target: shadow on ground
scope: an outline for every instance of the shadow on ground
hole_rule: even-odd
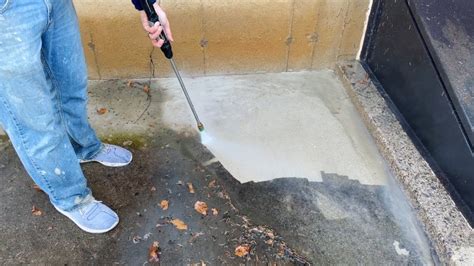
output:
[[[119,213],[121,221],[117,229],[105,235],[93,235],[82,232],[66,218],[54,210],[43,193],[33,189],[33,183],[23,169],[12,147],[3,140],[0,146],[0,253],[0,262],[5,263],[83,264],[87,263],[110,264],[114,263],[137,265],[149,262],[149,248],[154,241],[159,241],[161,249],[161,264],[166,265],[204,264],[208,265],[237,264],[266,264],[270,263],[295,265],[314,264],[380,264],[416,264],[424,261],[420,258],[419,248],[399,226],[396,219],[384,205],[383,187],[377,186],[366,186],[338,175],[324,174],[324,182],[316,183],[298,178],[285,178],[267,182],[239,184],[218,162],[208,163],[214,157],[194,138],[181,136],[164,129],[157,136],[147,139],[130,136],[111,137],[110,141],[121,144],[127,140],[134,153],[134,161],[129,167],[112,169],[95,164],[84,165],[84,171],[97,199],[103,200]],[[195,201],[205,201],[209,207],[209,214],[205,217],[194,210]],[[251,254],[241,258],[234,256],[235,248],[240,245],[249,245]],[[184,231],[178,230],[169,222],[173,219],[182,219],[189,228]],[[163,211],[160,207],[160,200],[169,200],[169,209]],[[33,205],[42,210],[42,215],[34,216],[31,211]],[[189,193],[188,183],[192,183],[196,193]],[[210,208],[218,209],[218,215],[211,214]]]

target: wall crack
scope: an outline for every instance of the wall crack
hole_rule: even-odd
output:
[[[102,77],[99,64],[98,62],[98,58],[96,48],[94,41],[92,32],[89,33],[90,39],[90,40],[87,45],[91,50],[93,54],[95,67],[96,67],[97,74],[100,81],[102,78]]]

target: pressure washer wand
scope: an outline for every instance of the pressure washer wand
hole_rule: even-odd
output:
[[[201,122],[199,118],[189,95],[173,58],[173,53],[170,41],[168,39],[164,31],[160,34],[159,38],[164,41],[163,46],[159,49],[161,49],[165,56],[170,62],[173,70],[178,80],[192,112],[197,123],[198,131],[204,131],[204,126]],[[147,15],[150,25],[153,25],[157,22],[159,22],[159,18],[152,4],[149,4],[147,0],[140,0],[142,6],[144,10]]]

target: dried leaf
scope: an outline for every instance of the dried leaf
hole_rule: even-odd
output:
[[[31,211],[34,216],[40,216],[42,215],[42,211],[40,209],[33,205],[32,209]]]
[[[143,91],[148,94],[150,93],[150,89],[148,85],[146,84],[145,86],[144,84]]]
[[[160,250],[159,243],[158,241],[154,241],[152,245],[150,246],[149,251],[149,262],[159,262],[160,260]]]
[[[216,180],[212,180],[208,185],[209,188],[215,188],[216,186]]]
[[[98,107],[97,112],[99,115],[103,115],[103,114],[107,113],[108,110],[105,108],[99,108]]]
[[[243,245],[239,245],[235,250],[235,255],[239,257],[241,257],[245,256],[249,253],[250,249],[250,246],[245,244]]]
[[[160,203],[160,205],[163,210],[167,210],[169,206],[169,201],[167,200],[162,200]]]
[[[131,81],[130,79],[127,84],[127,87],[130,88],[132,87],[133,83],[132,79]]]
[[[38,185],[34,184],[33,187],[33,189],[39,192],[44,192],[42,190]]]
[[[188,189],[190,193],[194,194],[195,192],[194,188],[192,183],[187,183]]]
[[[203,215],[207,215],[208,207],[206,203],[205,202],[197,201],[194,206],[195,210],[201,214]]]
[[[211,210],[213,215],[216,216],[217,216],[219,212],[218,211],[216,208],[212,208]]]
[[[171,223],[179,230],[187,230],[188,228],[187,226],[182,220],[178,219],[174,219],[170,221],[172,222]]]

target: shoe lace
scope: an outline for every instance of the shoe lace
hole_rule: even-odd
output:
[[[104,151],[107,153],[112,150],[112,146],[110,145],[105,145]]]
[[[91,202],[84,203],[78,206],[79,213],[83,216],[89,211],[92,209],[92,203],[95,207],[95,204],[100,203],[102,203],[102,201],[100,201],[93,199],[95,200],[89,201]]]

